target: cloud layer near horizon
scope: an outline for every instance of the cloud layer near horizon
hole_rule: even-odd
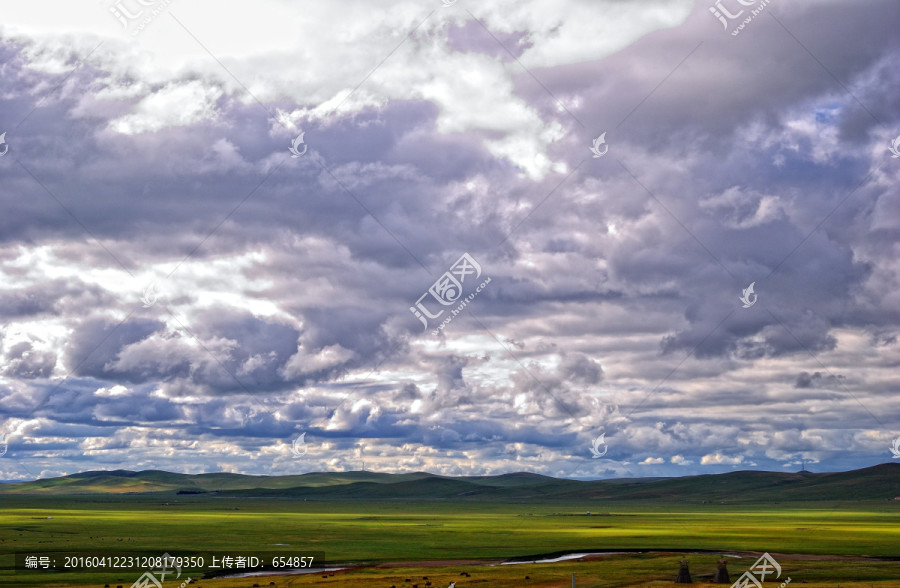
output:
[[[826,471],[884,462],[900,429],[897,370],[900,361],[899,162],[886,148],[900,132],[900,46],[892,29],[900,8],[890,1],[773,3],[733,37],[701,2],[543,1],[391,1],[376,11],[360,0],[309,5],[267,0],[248,8],[172,1],[135,36],[100,3],[94,11],[60,2],[13,6],[0,31],[0,126],[10,150],[0,159],[0,321],[0,428],[10,446],[0,463],[0,480],[115,468],[272,474],[351,468],[472,475],[524,470],[574,477],[675,475],[755,468],[792,471],[805,458]],[[466,251],[490,281],[437,336],[408,310]],[[304,431],[309,453],[294,459],[290,442]],[[609,452],[592,460],[591,441],[603,432]],[[608,153],[594,158],[589,146],[604,131]],[[738,299],[752,281],[758,300],[748,309]],[[301,132],[306,153],[292,158],[288,148]]]

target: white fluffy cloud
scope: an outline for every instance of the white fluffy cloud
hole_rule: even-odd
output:
[[[735,465],[743,463],[744,459],[743,456],[737,456],[729,457],[717,452],[718,453],[705,455],[701,458],[700,465]]]

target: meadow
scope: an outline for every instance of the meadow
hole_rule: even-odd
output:
[[[452,580],[464,586],[570,586],[573,572],[579,586],[671,585],[682,552],[688,552],[695,581],[711,577],[720,552],[744,556],[728,560],[733,580],[756,560],[757,552],[777,553],[786,577],[809,586],[900,586],[900,504],[896,501],[837,501],[743,504],[583,500],[491,503],[437,500],[347,501],[162,493],[138,494],[91,494],[64,496],[0,495],[0,586],[131,586],[143,570],[64,573],[12,570],[12,554],[54,550],[116,554],[185,555],[253,549],[289,555],[314,556],[316,566],[331,563],[364,568],[330,575],[202,580],[200,586],[295,586],[427,586],[445,588]],[[625,553],[589,561],[489,566],[503,560],[564,551],[640,550],[654,553]],[[184,570],[178,583],[168,577],[165,586],[177,586],[187,576],[198,578],[198,570]],[[406,567],[396,567],[396,562],[412,562]]]

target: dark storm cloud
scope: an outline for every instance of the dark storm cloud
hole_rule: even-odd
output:
[[[615,198],[601,197],[613,207],[622,199],[640,204],[644,215],[655,214],[661,221],[644,229],[643,239],[630,239],[630,246],[602,251],[613,271],[614,289],[625,292],[626,304],[633,303],[635,290],[670,284],[664,295],[687,304],[688,328],[662,338],[663,351],[695,349],[702,358],[732,353],[747,358],[832,348],[831,328],[847,320],[845,302],[869,277],[868,264],[855,259],[848,240],[861,238],[863,228],[834,238],[847,224],[846,214],[865,214],[865,207],[844,206],[838,215],[807,240],[806,236],[852,192],[865,172],[868,155],[859,142],[837,146],[826,162],[814,160],[815,136],[801,137],[799,148],[768,140],[791,133],[786,122],[821,103],[840,105],[838,120],[857,115],[858,103],[773,21],[754,23],[752,48],[729,37],[717,37],[714,20],[700,10],[684,27],[655,33],[607,60],[541,72],[554,89],[584,79],[590,87],[580,118],[597,131],[610,130],[611,153],[653,193],[653,198],[634,182]],[[809,23],[826,21],[845,39],[864,29],[865,47],[844,53],[836,43],[822,44],[821,60],[843,81],[866,76],[860,73],[875,70],[884,77],[864,88],[876,94],[896,86],[896,72],[883,66],[885,52],[896,46],[884,21],[872,26],[870,14],[897,9],[885,3],[874,3],[872,12],[834,3],[807,10],[784,9],[785,26],[818,39]],[[735,308],[736,297],[731,294],[755,280],[765,303],[786,327],[776,330],[769,315],[715,326]],[[549,218],[564,207],[561,193],[531,220],[531,239],[558,228]],[[870,105],[877,118],[868,117],[868,136],[892,116],[891,100]],[[617,183],[623,170],[607,159],[604,167],[584,167],[585,173],[602,173],[603,184]],[[570,216],[569,233],[581,231],[578,218],[613,219],[608,211]],[[884,192],[873,186],[854,196],[857,200],[875,202]],[[541,91],[523,77],[521,88],[538,101]],[[672,175],[671,161],[683,158],[687,147],[691,154],[677,174]],[[762,195],[775,195],[778,207],[764,211]],[[657,65],[650,76],[632,66],[646,61]],[[639,107],[620,129],[610,128],[638,103]],[[687,56],[700,39],[705,43],[672,73],[681,56]],[[722,198],[735,186],[741,187],[740,197]],[[654,85],[670,72],[672,76],[654,93]],[[786,158],[772,173],[772,160]],[[661,55],[671,56],[663,68],[659,61]],[[583,151],[583,140],[571,148]],[[748,341],[759,334],[765,341]],[[775,270],[770,282],[762,279]],[[869,320],[856,323],[870,328]]]
[[[280,387],[283,383],[283,378],[279,375],[279,371],[290,356],[297,351],[298,332],[294,327],[263,320],[224,308],[215,308],[204,312],[196,319],[197,326],[193,333],[203,340],[214,338],[234,341],[234,347],[228,358],[220,358],[225,368],[234,373],[241,383],[251,389],[265,390]]]
[[[76,426],[127,426],[138,423],[175,421],[183,417],[183,408],[170,400],[153,394],[155,386],[147,385],[134,388],[103,387],[104,382],[87,378],[71,378],[56,384],[35,384],[26,408],[10,411],[11,415],[20,418],[36,418],[56,423],[51,425],[42,425],[44,429],[61,427],[60,435],[74,434]],[[8,395],[3,402],[8,406],[12,399]],[[78,432],[75,436],[82,436],[83,432]]]
[[[600,364],[588,357],[582,354],[571,354],[563,357],[559,367],[559,372],[572,381],[580,384],[591,385],[599,383],[603,376],[603,370]]]
[[[143,377],[136,373],[126,374],[116,370],[112,367],[122,350],[129,345],[145,339],[164,327],[163,323],[147,319],[135,319],[122,322],[97,317],[88,319],[81,323],[71,337],[66,352],[66,362],[77,375],[100,378],[124,377],[131,381],[138,381]]]
[[[82,313],[90,309],[113,301],[114,297],[102,289],[79,280],[58,280],[45,281],[32,286],[10,289],[0,293],[0,317],[10,320],[47,315],[57,315],[69,313]]]
[[[654,148],[683,149],[700,141],[700,146],[719,153],[718,164],[706,168],[713,178],[731,175],[731,169],[721,166],[735,155],[750,156],[736,131],[746,122],[757,121],[765,125],[779,125],[785,114],[798,107],[807,109],[817,103],[847,103],[838,120],[849,114],[855,116],[861,107],[837,82],[857,92],[864,91],[886,99],[862,102],[884,122],[891,120],[898,99],[894,87],[886,56],[898,49],[891,18],[872,18],[876,15],[897,15],[898,7],[888,0],[876,0],[863,7],[839,2],[818,2],[807,5],[773,6],[773,11],[803,47],[771,17],[754,19],[752,31],[735,38],[723,33],[716,20],[700,5],[682,27],[655,32],[608,59],[560,68],[550,74],[549,82],[572,88],[586,81],[590,88],[581,117],[603,129],[620,122],[644,97],[650,96],[609,139],[624,138]],[[872,83],[860,84],[865,73],[873,68],[886,76]],[[676,70],[655,93],[653,88],[671,71]],[[833,39],[854,39],[852,49]],[[869,115],[866,125],[870,130],[879,123]],[[633,67],[639,63],[654,64],[650,70]],[[676,67],[702,41],[700,48]]]
[[[805,371],[798,374],[794,387],[797,388],[812,388],[833,387],[839,385],[845,380],[844,376],[823,373],[818,371],[811,374]]]
[[[116,81],[84,67],[66,82],[71,91],[58,93],[17,131],[23,140],[14,144],[16,156],[53,196],[21,169],[10,167],[12,183],[29,197],[7,202],[32,221],[0,227],[0,235],[9,240],[53,234],[77,238],[89,236],[121,240],[109,264],[121,263],[130,270],[158,256],[189,255],[197,259],[267,240],[274,228],[322,235],[348,245],[359,257],[371,257],[388,266],[412,267],[415,263],[391,235],[426,260],[446,246],[420,224],[407,222],[411,218],[435,218],[444,211],[432,207],[444,182],[499,168],[476,141],[460,136],[442,137],[434,132],[435,108],[424,101],[395,101],[376,111],[370,109],[320,129],[314,122],[305,129],[311,156],[281,168],[261,186],[259,172],[268,173],[274,168],[268,160],[277,151],[281,162],[289,131],[276,126],[277,135],[268,133],[265,111],[224,98],[212,103],[221,119],[133,135],[112,133],[109,127],[129,106],[115,107],[116,99],[106,99],[102,115],[69,119],[61,114],[85,100],[79,92],[114,90]],[[34,105],[32,95],[23,87],[14,98],[15,109],[25,111]],[[198,83],[198,78],[187,76],[172,83],[175,87]],[[328,167],[344,188],[312,161],[313,156]],[[44,160],[48,150],[58,153],[64,164]],[[241,205],[233,218],[219,227],[227,212]],[[388,231],[373,223],[366,209],[382,220]],[[19,72],[12,68],[5,73],[11,85]],[[214,236],[197,249],[204,237],[215,229]],[[146,96],[166,88],[146,87]],[[55,140],[66,136],[65,149]],[[52,129],[43,121],[58,119]],[[132,108],[138,98],[127,98]],[[222,140],[234,148],[219,147]],[[56,199],[73,214],[68,215]]]
[[[50,291],[41,288],[39,289],[4,292],[0,299],[0,311],[4,318],[10,319],[53,312],[57,297]]]
[[[35,349],[31,343],[25,341],[14,344],[6,353],[6,366],[4,370],[5,375],[24,379],[45,378],[51,374],[57,362],[57,355],[51,351],[43,351]]]
[[[422,397],[421,391],[419,389],[414,383],[408,383],[403,385],[399,393],[397,393],[396,398],[399,400],[415,400]]]
[[[105,421],[123,424],[128,423],[151,423],[171,421],[175,420],[182,416],[182,409],[167,399],[158,398],[148,394],[138,394],[120,398],[113,397],[104,399],[96,404],[92,412],[95,421]]]

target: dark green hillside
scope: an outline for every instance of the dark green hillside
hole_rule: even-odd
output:
[[[196,491],[217,491],[259,488],[276,489],[299,487],[325,487],[349,484],[357,482],[392,483],[434,477],[426,473],[398,474],[385,474],[373,472],[328,472],[281,476],[256,476],[226,473],[212,473],[192,475],[152,470],[137,472],[125,470],[91,471],[62,477],[26,482],[0,484],[0,494],[57,494],[147,492]]]
[[[598,501],[637,500],[702,503],[756,503],[845,500],[888,500],[900,495],[900,464],[890,463],[854,471],[835,473],[782,473],[755,471],[644,480],[584,481],[560,479],[524,472],[496,476],[456,477],[437,476],[422,472],[407,474],[388,474],[373,472],[312,473],[286,476],[252,476],[224,473],[191,475],[154,471],[133,472],[124,470],[87,472],[64,477],[0,485],[0,494],[30,494],[63,495],[113,493],[214,494],[221,497],[261,497],[314,500],[403,500],[522,501]]]
[[[470,476],[457,478],[471,483],[495,487],[508,487],[531,486],[544,483],[557,481],[557,479],[552,477],[528,472],[517,472],[492,476]]]

